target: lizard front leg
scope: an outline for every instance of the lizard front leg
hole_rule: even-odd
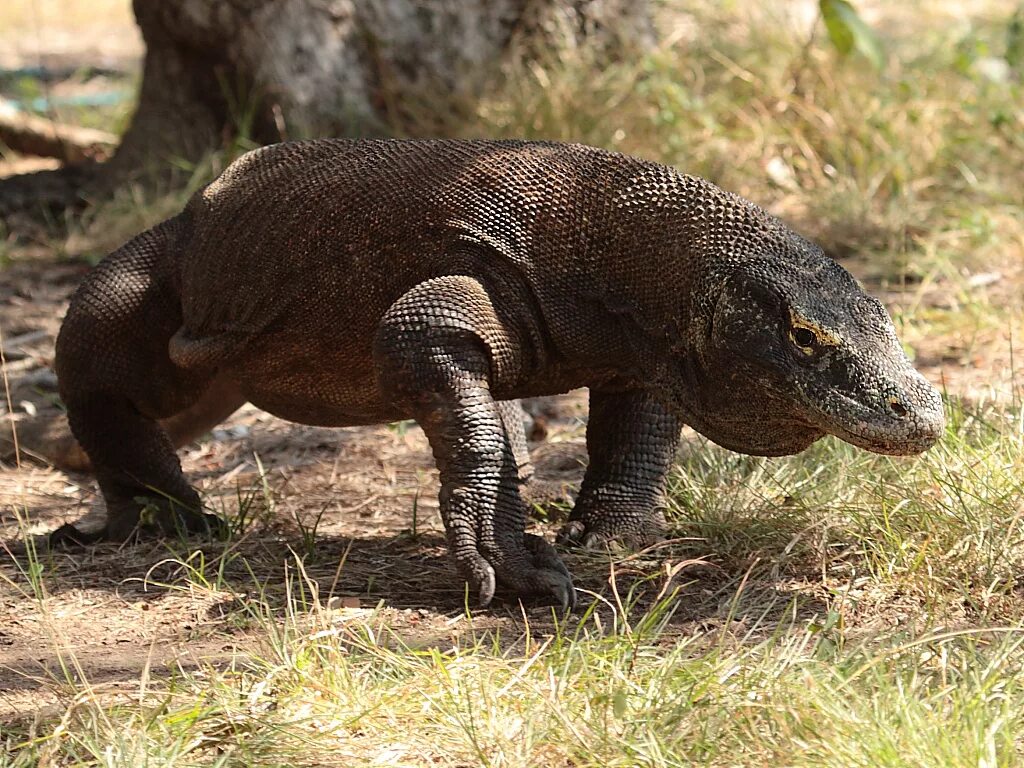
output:
[[[440,473],[440,510],[445,525],[450,553],[460,574],[478,591],[480,603],[486,606],[493,597],[496,580],[521,595],[553,595],[566,610],[575,603],[575,594],[570,574],[551,545],[542,538],[525,533],[526,509],[519,492],[519,463],[502,412],[491,391],[500,388],[503,378],[517,375],[517,339],[499,317],[485,288],[474,278],[451,275],[427,281],[406,292],[383,316],[375,341],[374,352],[381,392],[395,403],[405,406],[419,422],[431,445]]]
[[[608,393],[591,389],[587,439],[589,463],[577,500],[568,522],[559,535],[559,543],[592,547],[616,542],[631,548],[640,548],[654,542],[664,534],[665,522],[662,510],[666,476],[673,460],[681,429],[680,421],[664,406],[648,394],[638,390]]]

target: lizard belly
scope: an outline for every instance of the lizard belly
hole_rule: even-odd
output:
[[[340,377],[322,373],[292,372],[271,381],[247,382],[241,377],[242,388],[248,400],[258,407],[283,419],[304,424],[319,426],[356,426],[398,420],[407,415],[382,400],[375,385],[348,377]]]
[[[318,426],[356,426],[400,419],[406,415],[383,398],[378,387],[375,370],[368,350],[355,349],[351,341],[337,340],[335,344],[325,343],[314,345],[298,343],[292,334],[280,338],[275,334],[268,334],[246,348],[230,365],[231,372],[249,401],[262,409],[287,420]]]

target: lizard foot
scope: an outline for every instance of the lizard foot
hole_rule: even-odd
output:
[[[521,596],[543,596],[555,598],[564,614],[576,606],[576,597],[571,575],[552,545],[539,536],[524,533],[522,543],[511,551],[501,549],[496,542],[480,543],[473,541],[470,546],[454,546],[452,550],[458,570],[478,593],[480,606],[485,607],[492,601],[498,582]]]
[[[666,528],[663,516],[659,512],[656,516],[634,517],[616,517],[612,519],[597,516],[569,521],[558,534],[558,543],[563,546],[597,550],[620,551],[636,551],[655,543],[663,538]]]
[[[65,523],[50,534],[49,543],[50,547],[77,548],[103,541],[122,542],[133,539],[180,535],[185,536],[198,534],[207,537],[221,537],[227,532],[227,524],[221,518],[192,509],[164,498],[140,498],[108,508],[107,522],[98,529],[85,531],[70,523]]]

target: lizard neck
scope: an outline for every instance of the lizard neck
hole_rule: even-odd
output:
[[[594,241],[594,258],[600,265],[598,290],[614,313],[625,315],[652,340],[658,339],[676,354],[700,353],[710,333],[716,303],[729,276],[744,263],[756,258],[782,259],[791,249],[791,238],[783,224],[757,206],[702,179],[663,166],[640,163],[608,201],[604,241]]]
[[[684,175],[664,166],[640,164],[607,203],[605,227],[598,228],[604,235],[590,244],[591,255],[588,261],[594,261],[595,292],[609,317],[627,330],[635,344],[639,335],[662,353],[689,351],[693,327],[712,315],[706,298],[712,298],[727,266],[708,245],[705,221],[721,191],[706,181]]]

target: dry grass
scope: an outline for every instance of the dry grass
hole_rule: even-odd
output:
[[[914,20],[901,29],[879,11],[887,53],[885,69],[877,71],[861,59],[839,60],[818,29],[813,37],[775,4],[732,6],[698,1],[675,13],[677,35],[641,59],[599,69],[584,55],[516,71],[506,91],[482,107],[482,122],[467,132],[577,140],[658,159],[709,178],[794,220],[839,255],[859,253],[899,260],[919,278],[919,252],[932,248],[955,253],[966,268],[1021,261],[1024,230],[1018,215],[1024,168],[1006,159],[1024,156],[1024,95],[1019,78],[996,83],[985,78],[980,60],[1003,52],[1012,5],[993,2],[980,14],[939,25],[945,3],[917,3]]]
[[[0,67],[36,66],[40,61],[100,64],[125,63],[137,60],[143,51],[141,38],[133,23],[130,0],[5,0],[0,10]]]

